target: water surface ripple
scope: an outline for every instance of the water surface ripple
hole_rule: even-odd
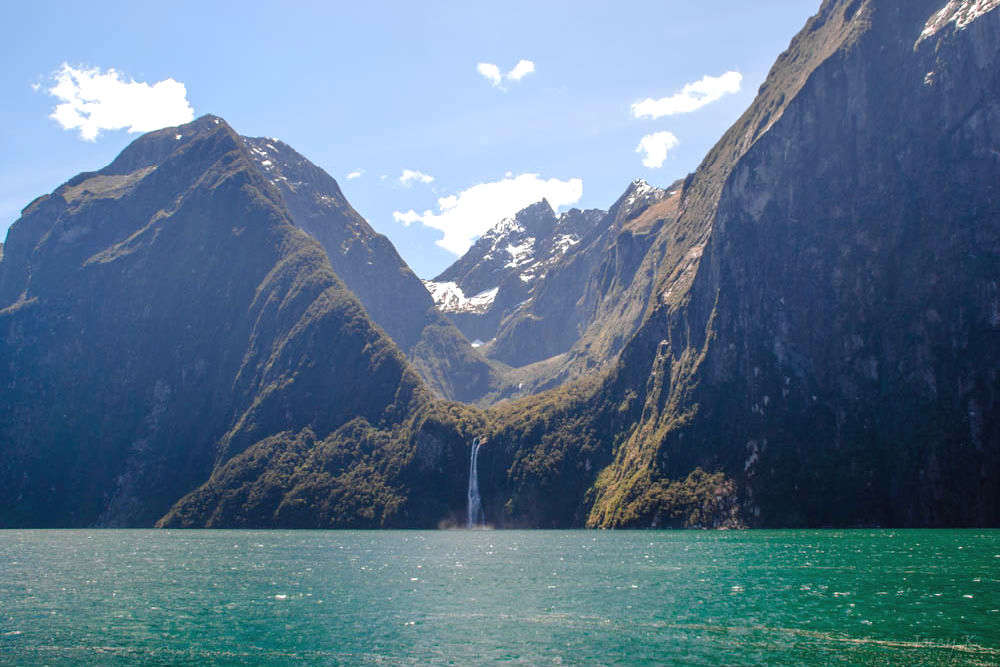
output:
[[[528,664],[752,664],[851,663],[1000,664],[1000,531],[751,531],[733,532],[441,531],[74,531],[0,531],[0,664]]]

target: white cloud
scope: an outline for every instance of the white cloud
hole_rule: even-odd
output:
[[[514,67],[505,74],[502,74],[500,68],[495,64],[482,62],[477,64],[477,71],[495,87],[505,90],[501,85],[503,80],[514,81],[519,81],[529,74],[535,71],[535,63],[529,60],[521,59]]]
[[[362,176],[366,172],[362,169],[358,169],[360,170],[353,171],[347,174],[346,177],[347,180],[353,180]]]
[[[95,141],[101,130],[127,129],[131,133],[150,131],[191,121],[194,117],[194,111],[188,101],[185,85],[171,78],[152,84],[126,79],[115,68],[103,72],[98,68],[75,68],[63,62],[62,67],[53,75],[54,85],[46,91],[60,101],[50,116],[66,130],[78,129],[82,140]]]
[[[408,227],[413,223],[421,220],[421,215],[412,210],[404,213],[397,211],[393,212],[393,217],[395,221],[399,222]]]
[[[533,61],[521,59],[512,70],[507,73],[506,78],[511,80],[518,81],[528,74],[535,72],[535,65]]]
[[[717,77],[705,75],[701,80],[687,84],[678,92],[671,96],[658,99],[649,98],[635,103],[631,107],[633,116],[637,118],[658,118],[665,116],[692,112],[718,100],[725,95],[739,92],[743,76],[739,72],[729,71]]]
[[[493,86],[499,86],[501,82],[502,78],[501,72],[497,65],[490,63],[477,63],[477,69],[478,73],[490,81]]]
[[[36,82],[31,84],[30,85],[32,89],[32,90],[36,92],[40,90],[41,86],[41,84]]]
[[[478,184],[452,195],[438,199],[438,213],[427,209],[422,215],[413,210],[393,213],[394,220],[407,226],[418,221],[426,226],[443,232],[443,237],[436,244],[456,255],[461,255],[472,245],[473,241],[502,219],[513,215],[523,208],[544,198],[556,209],[576,203],[582,198],[583,184],[581,179],[573,178],[566,180],[540,178],[538,174],[528,173],[496,181]]]
[[[404,169],[399,179],[400,183],[406,186],[410,185],[415,181],[426,184],[428,184],[434,181],[434,177],[425,173],[416,170]]]
[[[678,145],[679,141],[675,135],[667,131],[662,131],[646,135],[641,139],[636,149],[636,153],[645,153],[643,160],[643,165],[652,168],[658,168],[662,166],[668,154],[668,152]]]

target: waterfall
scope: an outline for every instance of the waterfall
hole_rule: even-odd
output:
[[[484,523],[484,517],[478,483],[478,456],[480,448],[486,442],[480,437],[476,437],[472,443],[470,461],[470,467],[468,491],[468,528],[474,528]]]

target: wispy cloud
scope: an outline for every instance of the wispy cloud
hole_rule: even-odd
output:
[[[150,131],[191,121],[194,117],[194,111],[187,99],[185,84],[170,78],[151,84],[125,78],[119,71],[112,69],[102,72],[100,68],[76,68],[65,63],[53,74],[53,84],[46,92],[61,101],[49,116],[67,130],[78,130],[82,140],[95,141],[102,130],[126,129],[131,133]]]
[[[405,186],[409,186],[414,182],[418,182],[428,184],[434,181],[434,177],[420,171],[408,169],[404,169],[398,181]]]
[[[743,76],[739,72],[729,71],[717,77],[705,76],[698,81],[686,84],[681,90],[670,96],[658,99],[648,98],[632,104],[631,110],[635,118],[659,118],[665,116],[692,112],[720,99],[725,95],[739,92]]]
[[[514,67],[505,74],[503,74],[497,64],[481,62],[477,64],[477,72],[489,81],[495,87],[505,90],[502,85],[504,80],[517,82],[535,71],[536,67],[534,62],[529,60],[521,59]]]
[[[413,210],[393,212],[393,219],[407,226],[417,222],[442,232],[443,236],[436,244],[456,255],[462,255],[476,239],[502,219],[513,215],[530,204],[546,199],[554,209],[579,202],[583,192],[583,181],[577,177],[565,180],[540,178],[538,174],[528,173],[515,176],[508,176],[500,180],[477,184],[458,193],[438,199],[438,213],[428,209],[421,214]]]
[[[668,154],[668,152],[678,145],[679,141],[675,135],[668,131],[662,131],[643,136],[636,149],[636,152],[645,154],[642,162],[644,166],[651,168],[661,168]]]
[[[358,178],[362,176],[365,172],[362,168],[351,172],[346,175],[346,180],[353,180]]]

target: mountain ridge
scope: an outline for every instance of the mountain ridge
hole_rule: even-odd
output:
[[[0,525],[29,525],[56,501],[52,516],[69,524],[241,527],[432,527],[462,523],[471,438],[487,439],[479,455],[479,485],[488,521],[504,527],[976,526],[1000,523],[1000,162],[996,148],[1000,139],[1000,0],[825,0],[773,67],[755,100],[688,177],[660,190],[634,181],[606,214],[579,221],[589,228],[550,264],[536,242],[559,226],[551,207],[541,203],[489,238],[451,282],[494,292],[481,316],[504,301],[503,284],[532,284],[503,314],[482,351],[511,361],[502,381],[528,395],[483,409],[436,399],[403,354],[338,276],[326,250],[296,224],[289,201],[310,189],[285,190],[270,149],[240,137],[213,116],[141,137],[104,170],[83,174],[31,204],[8,236],[0,269],[0,385],[12,388],[0,411]],[[539,268],[526,282],[527,241]]]
[[[497,373],[446,319],[434,310],[433,303],[422,284],[385,236],[377,233],[349,203],[332,177],[279,139],[243,137],[260,170],[281,193],[294,223],[320,242],[326,251],[335,271],[362,303],[370,315],[402,349],[411,363],[431,389],[444,398],[475,402],[496,391],[500,383]]]

